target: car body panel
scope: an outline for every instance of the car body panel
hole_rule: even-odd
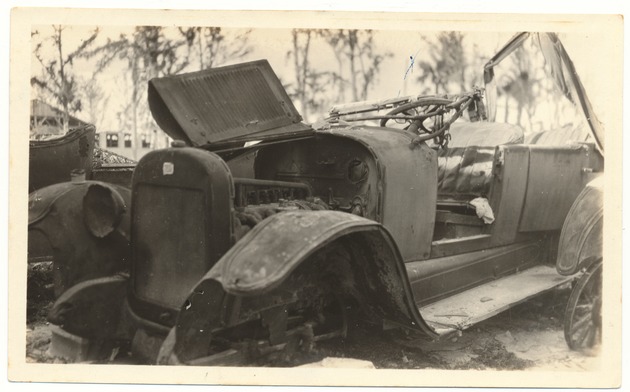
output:
[[[130,222],[128,210],[131,202],[131,193],[129,189],[114,185],[93,181],[83,181],[57,184],[37,190],[29,195],[29,255],[46,258],[53,261],[54,271],[55,292],[57,297],[74,285],[84,280],[101,277],[128,270],[131,257],[130,252]],[[30,241],[31,237],[30,233],[38,233],[32,237],[41,241]]]
[[[29,145],[29,192],[57,183],[71,181],[71,170],[82,170],[88,179],[92,169],[92,154],[94,147],[96,130],[94,126],[89,125],[79,128],[71,129],[68,133],[58,138],[46,140],[30,140]]]
[[[603,252],[603,177],[590,181],[575,200],[564,223],[559,242],[558,258],[556,264],[557,271],[564,275],[570,275],[575,273],[589,262],[602,256]]]

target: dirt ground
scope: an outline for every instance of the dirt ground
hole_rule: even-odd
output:
[[[596,349],[589,353],[575,352],[568,349],[563,336],[562,318],[569,294],[569,288],[561,288],[535,298],[487,320],[459,334],[436,341],[430,341],[420,336],[406,334],[399,330],[383,331],[360,330],[345,339],[340,338],[318,343],[311,353],[299,356],[268,358],[255,365],[262,366],[334,366],[412,369],[488,369],[509,370],[532,369],[559,370],[596,370],[601,363]],[[29,294],[27,337],[27,362],[64,363],[62,359],[50,357],[47,352],[51,338],[51,327],[45,320],[46,313],[51,304],[51,296],[42,291]],[[121,353],[112,363],[133,363],[133,359]],[[36,277],[46,271],[34,271]]]

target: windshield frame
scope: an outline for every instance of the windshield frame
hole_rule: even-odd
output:
[[[495,121],[497,109],[497,88],[494,68],[520,47],[529,39],[536,39],[545,59],[551,65],[552,75],[549,75],[563,94],[582,114],[589,128],[589,132],[593,138],[597,149],[603,154],[604,148],[604,128],[594,111],[572,61],[556,33],[540,33],[520,32],[513,36],[484,66],[483,72],[484,78],[486,103],[489,121]]]

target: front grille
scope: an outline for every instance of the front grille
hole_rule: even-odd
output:
[[[133,220],[134,230],[134,291],[138,299],[174,309],[178,309],[186,298],[189,291],[207,270],[207,245],[205,239],[207,211],[204,194],[201,190],[143,184],[139,184],[135,195]]]

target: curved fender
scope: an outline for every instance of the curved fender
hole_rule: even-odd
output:
[[[352,262],[352,288],[357,290],[364,301],[361,305],[369,308],[369,313],[405,327],[423,331],[431,336],[437,336],[420,315],[416,306],[401,256],[391,236],[383,226],[376,222],[343,212],[327,211],[299,211],[282,212],[268,218],[256,226],[222,257],[193,290],[180,311],[176,325],[174,352],[179,359],[186,361],[205,354],[203,349],[211,339],[211,332],[233,324],[231,304],[236,303],[245,308],[245,298],[254,298],[259,302],[280,285],[303,264],[317,251],[340,239],[350,239],[354,242]],[[337,266],[333,265],[328,264],[320,267],[334,271]],[[243,305],[233,299],[239,297],[243,298]]]
[[[53,277],[56,297],[73,285],[84,280],[107,276],[128,269],[126,262],[130,256],[129,232],[130,222],[128,210],[131,199],[131,192],[127,188],[96,181],[85,181],[55,184],[32,192],[29,196],[28,249],[29,259],[52,259],[54,267]]]
[[[571,208],[564,223],[559,240],[558,255],[556,266],[558,272],[563,275],[569,275],[573,274],[583,267],[590,259],[602,257],[603,229],[603,175],[588,183],[576,199]]]
[[[126,291],[128,276],[120,274],[105,277],[87,280],[73,286],[62,294],[55,302],[49,312],[47,317],[50,322],[60,326],[67,331],[85,338],[97,339],[112,339],[120,337],[118,328],[123,302],[126,296]]]
[[[299,210],[277,214],[257,225],[222,257],[217,265],[220,269],[220,280],[226,292],[236,295],[251,295],[262,294],[274,288],[302,262],[310,255],[330,242],[350,232],[381,228],[385,232],[384,228],[375,222],[350,214],[331,211],[311,212]]]

